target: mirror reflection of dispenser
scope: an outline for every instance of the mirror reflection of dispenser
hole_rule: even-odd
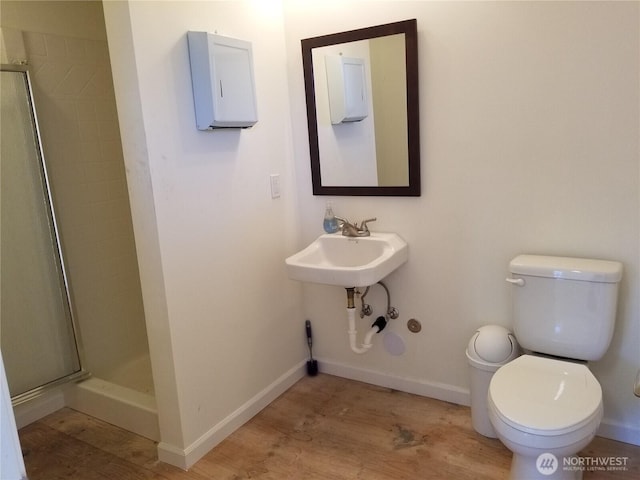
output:
[[[342,123],[361,121],[368,116],[368,104],[367,85],[364,59],[347,57],[340,55],[326,55],[325,63],[330,110],[331,123],[335,125]]]
[[[332,204],[331,202],[327,202],[324,216],[323,227],[326,233],[334,233],[338,231],[339,227],[338,222],[334,214]]]

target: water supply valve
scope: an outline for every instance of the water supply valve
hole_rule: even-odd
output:
[[[387,323],[385,317],[381,316],[379,316],[376,320],[371,326],[373,327],[377,327],[378,329],[378,333],[379,333],[386,327]]]

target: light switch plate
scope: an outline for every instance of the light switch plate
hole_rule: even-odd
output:
[[[280,196],[280,174],[271,174],[270,177],[271,196],[273,199],[281,197]]]

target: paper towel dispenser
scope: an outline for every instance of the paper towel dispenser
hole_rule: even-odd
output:
[[[206,130],[221,128],[247,128],[252,126],[258,121],[257,114],[251,42],[221,36],[206,32],[189,31],[187,34],[197,129]]]
[[[326,55],[325,61],[330,109],[331,124],[336,124],[361,121],[368,116],[368,104],[367,85],[364,58],[352,58],[339,55]]]

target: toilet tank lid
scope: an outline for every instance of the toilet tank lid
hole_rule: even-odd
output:
[[[623,267],[620,262],[614,261],[579,258],[535,255],[519,255],[510,262],[510,272],[516,274],[584,281],[610,283],[618,283],[622,276]]]

